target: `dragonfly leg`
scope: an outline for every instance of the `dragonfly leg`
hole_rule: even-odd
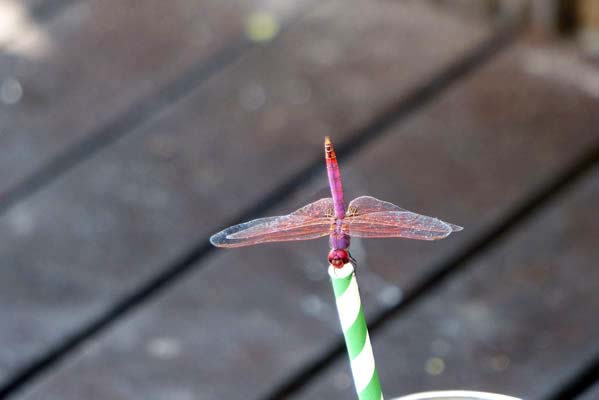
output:
[[[357,267],[357,263],[356,259],[352,257],[352,256],[348,251],[349,260],[353,265],[355,270]]]

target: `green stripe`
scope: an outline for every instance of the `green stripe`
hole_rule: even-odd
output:
[[[375,369],[371,380],[367,386],[362,392],[358,394],[359,400],[380,400],[382,396],[382,392],[380,383],[377,371]]]
[[[346,345],[350,359],[353,360],[362,350],[364,346],[366,340],[367,332],[367,328],[365,320],[364,313],[362,307],[360,307],[360,310],[355,321],[348,329],[344,334]]]
[[[349,286],[350,283],[352,278],[353,278],[354,274],[353,273],[348,276],[349,277],[336,279],[331,279],[333,287],[335,296],[336,299],[343,295]]]

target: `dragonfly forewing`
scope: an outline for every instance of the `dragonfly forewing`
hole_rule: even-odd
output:
[[[459,226],[447,223],[436,218],[422,215],[405,210],[391,203],[379,200],[369,196],[361,196],[351,201],[347,216],[343,223],[342,230],[349,235],[355,237],[372,238],[397,237],[422,240],[437,240],[447,237],[451,232],[462,230]]]
[[[210,240],[213,245],[220,247],[240,247],[269,242],[273,242],[314,239],[328,235],[334,227],[334,220],[329,216],[332,205],[332,198],[318,200],[303,207],[288,215],[263,218],[250,221],[230,227],[212,236]]]

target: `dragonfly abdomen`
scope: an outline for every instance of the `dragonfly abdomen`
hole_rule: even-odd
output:
[[[335,152],[328,136],[325,139],[325,158],[327,169],[327,173],[333,201],[335,218],[343,219],[345,215],[345,209],[342,185],[339,168]]]

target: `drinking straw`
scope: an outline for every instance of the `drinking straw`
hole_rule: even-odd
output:
[[[342,268],[336,268],[330,265],[328,271],[334,291],[338,313],[348,353],[355,387],[359,400],[383,400],[379,378],[376,370],[372,348],[362,307],[354,268],[351,263],[346,263]]]

